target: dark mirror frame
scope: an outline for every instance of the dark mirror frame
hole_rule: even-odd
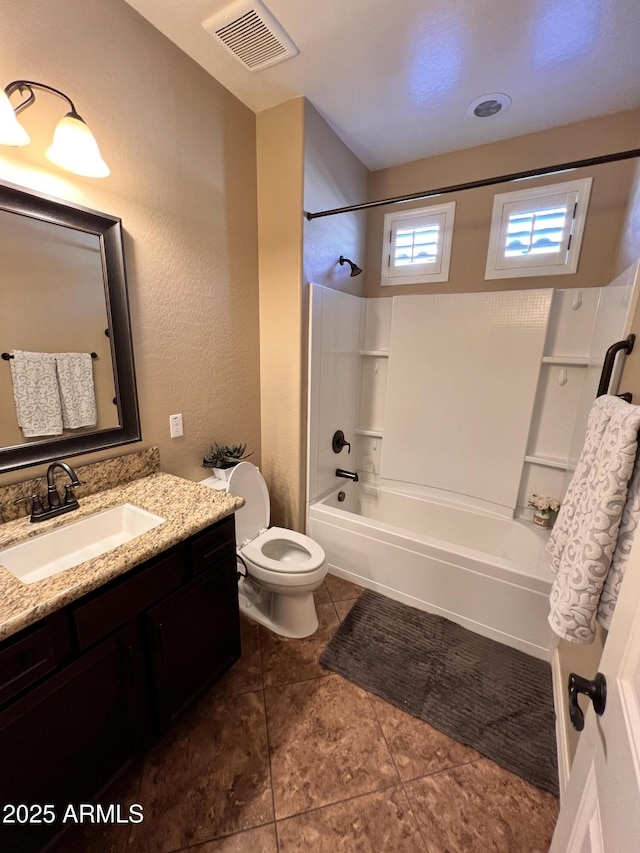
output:
[[[0,473],[45,463],[67,457],[140,441],[141,435],[123,246],[121,220],[116,217],[6,183],[0,183],[0,209],[27,217],[44,221],[96,235],[100,241],[106,304],[116,397],[120,426],[79,435],[50,438],[22,445],[0,448]]]

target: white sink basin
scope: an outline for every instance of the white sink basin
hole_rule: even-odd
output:
[[[24,583],[28,584],[36,582],[78,565],[87,560],[104,554],[163,523],[166,519],[128,503],[124,503],[89,516],[0,551],[0,563]]]

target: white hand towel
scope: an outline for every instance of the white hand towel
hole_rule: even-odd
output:
[[[640,407],[632,406],[613,396],[604,395],[596,400],[590,413],[583,450],[547,546],[552,556],[551,568],[557,574],[551,589],[549,623],[560,637],[576,643],[591,643],[595,635],[595,616],[616,547],[621,521],[636,457],[640,424]]]
[[[53,354],[12,350],[13,357],[10,362],[14,396],[18,423],[27,438],[49,435],[59,435],[63,433],[62,411],[57,378],[55,360]]]
[[[95,426],[97,422],[97,414],[93,374],[92,358],[90,353],[56,353],[55,358],[60,397],[62,406],[62,417],[64,427],[70,429]]]

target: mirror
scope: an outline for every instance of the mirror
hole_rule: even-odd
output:
[[[0,473],[69,456],[135,442],[141,438],[120,219],[115,217],[9,185],[0,183],[0,353]],[[90,353],[96,416],[81,425],[63,429],[61,434],[27,436],[29,430],[19,426],[14,395],[14,370],[19,363],[11,358],[12,350],[39,353]]]

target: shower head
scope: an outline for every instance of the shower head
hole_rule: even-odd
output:
[[[346,262],[351,267],[351,271],[350,276],[354,277],[362,273],[364,271],[356,265],[354,262],[347,258],[341,255],[339,259],[339,263],[342,267]]]

